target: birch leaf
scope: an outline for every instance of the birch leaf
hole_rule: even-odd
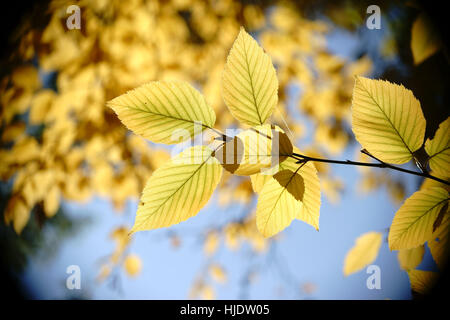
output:
[[[224,101],[231,112],[236,119],[245,124],[253,126],[257,125],[264,124],[271,115],[278,101],[278,80],[271,59],[251,36],[241,27],[239,34],[231,49],[224,69],[222,83]]]
[[[449,200],[448,193],[445,189],[438,187],[434,187],[428,189],[420,190],[416,192],[409,198],[405,202],[395,214],[389,233],[388,241],[390,250],[411,249],[423,244],[432,237],[433,231],[433,226],[438,216],[440,211]]]
[[[188,83],[175,81],[170,82],[162,81],[156,81],[145,84],[118,97],[106,103],[115,111],[121,121],[132,131],[156,143],[176,144],[186,140],[205,129],[210,128],[214,125],[216,118],[214,111],[206,102],[203,96]]]
[[[285,228],[294,220],[303,207],[302,203],[304,192],[304,184],[303,179],[296,171],[282,170],[269,179],[264,186],[259,197],[256,212],[256,221],[259,232],[265,237],[271,237]]]
[[[437,52],[440,48],[441,45],[436,31],[433,28],[431,23],[425,14],[420,14],[416,19],[413,24],[411,32],[411,43],[410,43],[413,56],[414,64],[417,65],[421,63]]]
[[[429,164],[434,173],[445,178],[449,177],[450,173],[450,116],[438,126],[440,127],[437,129],[433,139],[427,139],[425,146],[425,150],[430,157],[428,161]]]
[[[425,251],[424,246],[422,245],[415,248],[409,249],[405,249],[399,250],[398,254],[398,258],[400,266],[403,270],[411,270],[416,268],[422,261]]]
[[[131,232],[167,227],[184,221],[198,213],[201,208],[205,205],[211,196],[221,177],[222,172],[222,168],[218,160],[213,157],[213,151],[207,147],[203,146],[197,146],[186,150],[173,158],[167,163],[155,171],[148,181],[144,189],[138,209],[135,222]]]
[[[435,272],[418,270],[409,270],[408,274],[411,286],[411,289],[415,292],[422,294],[428,294],[433,287],[439,275]]]
[[[346,255],[344,263],[344,267],[343,271],[345,276],[352,274],[361,270],[366,266],[375,261],[382,243],[382,234],[378,232],[369,232],[364,234],[357,238],[355,244]]]
[[[414,96],[412,92],[402,86],[381,80],[373,80],[362,77],[356,77],[355,86],[353,92],[352,115],[352,129],[359,143],[373,155],[383,161],[394,164],[403,164],[412,159],[413,153],[421,147],[424,139],[426,123],[419,102]]]
[[[253,127],[238,134],[230,141],[226,143],[216,151],[215,156],[222,164],[225,169],[230,172],[237,175],[251,175],[259,172],[263,169],[272,167],[286,159],[288,155],[292,155],[293,147],[288,137],[279,127],[268,125],[262,125]]]

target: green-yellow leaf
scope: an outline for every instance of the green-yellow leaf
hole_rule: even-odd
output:
[[[199,92],[186,82],[173,81],[169,82],[161,81],[157,81],[145,84],[118,97],[106,103],[115,111],[119,118],[129,129],[145,138],[157,143],[176,144],[186,140],[205,129],[210,128],[214,125],[216,118],[214,111],[206,102],[204,98]]]
[[[403,270],[411,270],[416,268],[422,261],[425,251],[424,246],[422,245],[415,248],[409,249],[403,249],[399,250],[398,254],[398,258],[400,266]]]
[[[423,244],[432,237],[434,223],[438,216],[440,211],[449,200],[448,193],[444,188],[436,187],[416,191],[410,198],[409,197],[396,213],[390,228],[388,239],[390,250],[411,249]]]
[[[345,258],[343,272],[346,277],[351,274],[359,271],[374,261],[375,261],[382,243],[382,234],[378,232],[369,232],[362,235],[356,239],[355,244],[350,250],[347,254]]]
[[[271,59],[251,36],[242,28],[231,49],[224,69],[222,82],[223,90],[223,97],[226,104],[235,118],[241,122],[252,126],[257,125],[264,124],[271,115],[278,100],[278,80]]]
[[[422,13],[417,18],[414,22],[412,27],[411,34],[411,48],[413,56],[414,63],[416,66],[434,54],[439,50],[441,45],[437,32],[433,29],[432,24],[429,20],[426,15]]]
[[[428,161],[429,164],[434,173],[445,178],[450,177],[450,116],[438,126],[440,127],[437,129],[433,139],[427,139],[425,145],[425,149],[427,153],[430,157]]]
[[[266,124],[266,125],[257,126],[241,132],[234,137],[233,139],[217,149],[215,156],[222,164],[225,169],[230,172],[237,175],[251,175],[259,172],[263,169],[272,167],[286,159],[288,155],[292,154],[293,147],[287,135],[278,127]]]
[[[432,238],[428,242],[428,246],[432,255],[433,259],[441,270],[443,270],[448,261],[449,254],[450,250],[449,245],[450,220],[450,215],[447,213],[443,219],[443,220],[439,227],[435,231],[432,235]]]
[[[205,146],[197,146],[186,150],[173,158],[168,162],[154,172],[148,181],[144,189],[138,209],[134,226],[133,225],[132,232],[167,227],[184,221],[197,214],[200,209],[205,205],[211,196],[221,177],[222,171],[222,167],[218,161],[212,156],[213,151]]]
[[[422,146],[425,133],[426,122],[421,109],[420,104],[411,91],[400,85],[393,84],[382,80],[373,80],[358,76],[355,81],[355,86],[353,91],[352,114],[352,128],[358,142],[374,156],[385,162],[396,164],[402,164],[411,160],[413,153]]]
[[[256,211],[256,221],[259,232],[265,237],[271,237],[290,225],[290,224],[302,210],[303,205],[302,203],[304,192],[304,185],[303,178],[297,172],[288,170],[282,170],[277,173],[266,182],[260,194]]]
[[[411,289],[415,292],[422,294],[428,294],[431,290],[436,282],[438,278],[438,273],[429,271],[415,270],[409,270],[408,274],[411,286]]]
[[[301,167],[297,172],[303,179],[305,188],[303,198],[303,209],[297,213],[296,218],[305,222],[313,226],[317,230],[319,230],[319,222],[321,199],[320,188],[320,184],[316,169],[313,163],[309,162],[302,166],[301,164],[296,164],[296,159],[288,158],[277,166],[262,174],[255,174],[251,176],[252,187],[255,192],[260,193],[266,182],[270,180],[274,174],[282,170],[289,170],[294,172],[301,166]],[[300,153],[300,150],[294,147],[295,153]]]

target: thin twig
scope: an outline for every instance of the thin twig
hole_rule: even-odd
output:
[[[350,165],[361,166],[382,168],[386,168],[406,173],[427,178],[440,182],[447,185],[450,185],[450,182],[436,177],[429,174],[428,173],[418,172],[406,169],[388,164],[367,153],[363,152],[378,161],[380,163],[370,163],[347,160],[343,161],[339,160],[316,158],[303,155],[296,153],[292,153],[291,157],[297,160],[297,163],[302,163],[310,161],[316,162],[320,162],[337,164]]]

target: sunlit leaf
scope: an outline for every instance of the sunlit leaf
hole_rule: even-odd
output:
[[[51,217],[54,216],[58,209],[59,208],[60,200],[61,193],[59,187],[54,185],[50,189],[46,194],[44,198],[44,210],[47,217]]]
[[[272,236],[284,229],[299,215],[303,208],[304,185],[303,178],[296,171],[286,170],[282,170],[277,173],[267,181],[262,189],[258,199],[258,203],[256,211],[256,221],[257,227],[263,236],[268,237]]]
[[[133,225],[132,232],[154,229],[169,226],[184,221],[197,214],[200,209],[205,205],[211,196],[221,177],[222,171],[222,167],[218,161],[212,154],[212,150],[204,146],[197,146],[186,150],[173,158],[164,165],[156,170],[148,181],[144,189],[138,209],[134,226]]]
[[[134,254],[128,254],[124,261],[124,266],[125,270],[129,276],[135,277],[136,276],[141,272],[142,267],[142,263],[140,257]]]
[[[131,130],[154,142],[170,144],[175,144],[186,140],[205,129],[213,126],[216,119],[214,111],[206,102],[202,95],[190,85],[185,82],[169,82],[159,81],[148,83],[126,93],[108,102],[107,105],[113,109],[117,114],[120,120]]]
[[[222,284],[226,282],[227,280],[227,275],[223,268],[219,265],[218,264],[214,264],[209,267],[209,272],[212,278],[217,282]]]
[[[220,242],[219,234],[215,231],[210,231],[206,236],[204,245],[203,249],[205,253],[205,254],[209,256],[214,254],[217,250],[218,247],[220,243],[219,240]]]
[[[353,93],[352,116],[352,128],[359,143],[373,155],[385,162],[396,164],[407,163],[412,157],[414,152],[422,146],[424,138],[426,122],[421,109],[420,104],[411,91],[400,85],[393,84],[382,80],[373,80],[362,77],[356,77]]]
[[[428,189],[420,190],[416,192],[409,198],[405,202],[400,208],[395,215],[388,236],[390,250],[411,249],[423,244],[432,237],[433,229],[433,225],[440,211],[449,200],[448,193],[445,189],[438,187],[434,187]]]
[[[431,290],[436,282],[438,275],[436,272],[417,270],[409,270],[408,274],[411,286],[411,289],[415,292],[422,294],[428,294]]]
[[[450,221],[450,215],[446,214],[442,222],[438,228],[432,233],[432,238],[428,240],[428,246],[432,255],[433,259],[441,270],[443,270],[448,262],[449,252],[449,243]]]
[[[284,161],[292,152],[293,147],[288,137],[280,128],[269,125],[262,125],[253,127],[238,134],[230,141],[225,144],[215,152],[215,156],[222,164],[225,169],[230,172],[237,175],[251,175],[259,172],[263,169],[266,169]]]
[[[417,65],[421,63],[428,58],[434,54],[439,50],[441,45],[437,31],[433,29],[432,24],[426,15],[422,13],[417,17],[412,26],[411,35],[411,48],[414,61],[414,64]]]
[[[278,86],[278,81],[276,76],[276,72],[269,57],[252,37],[242,28],[231,49],[224,69],[222,82],[223,90],[223,97],[226,104],[235,118],[241,122],[253,126],[265,123],[272,113],[277,103],[278,98],[277,94]]]
[[[366,266],[375,261],[382,243],[382,234],[378,232],[369,232],[364,234],[357,238],[354,246],[350,250],[347,254],[345,258],[343,271],[345,276],[352,274],[361,270]]]
[[[411,270],[416,268],[422,261],[425,250],[423,245],[410,249],[403,249],[399,250],[398,254],[398,258],[399,262],[401,268],[405,270]]]
[[[425,143],[425,149],[427,153],[430,157],[428,161],[429,165],[433,172],[443,177],[450,177],[450,116],[438,126],[440,127],[437,130],[432,140],[428,139]]]
[[[270,180],[274,174],[282,170],[288,170],[295,172],[300,167],[301,167],[297,172],[303,179],[305,189],[302,202],[303,202],[303,209],[297,213],[296,218],[305,222],[313,226],[317,230],[319,230],[319,220],[321,200],[320,183],[315,166],[311,161],[303,165],[297,164],[295,159],[289,158],[280,164],[278,168],[272,168],[264,174],[255,174],[251,176],[252,186],[255,192],[260,193],[266,182]],[[294,147],[294,151],[297,153],[302,153],[298,149]]]

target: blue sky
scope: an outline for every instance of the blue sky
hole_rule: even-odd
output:
[[[249,257],[249,248],[245,246],[235,253],[222,246],[214,259],[226,269],[229,281],[224,285],[214,284],[218,299],[250,298],[255,299],[296,299],[300,298],[325,299],[411,299],[407,274],[398,267],[397,252],[388,251],[386,230],[399,206],[392,203],[385,188],[369,194],[360,194],[357,189],[359,173],[356,167],[334,165],[332,173],[343,181],[346,187],[338,204],[332,204],[322,194],[322,202],[319,231],[300,221],[295,221],[284,232],[274,251],[256,258]],[[96,198],[84,205],[65,202],[64,207],[71,217],[90,217],[94,221],[85,227],[75,236],[64,241],[52,259],[43,259],[39,255],[32,257],[22,281],[29,289],[33,297],[47,299],[77,297],[100,299],[186,299],[196,275],[203,272],[208,262],[202,251],[201,232],[206,226],[231,219],[242,211],[242,207],[235,205],[229,210],[218,209],[215,198],[195,217],[170,229],[182,236],[182,245],[175,251],[167,238],[168,229],[136,233],[129,251],[138,254],[144,262],[140,277],[131,280],[123,271],[119,274],[122,292],[112,289],[106,284],[98,284],[95,280],[100,268],[100,258],[112,252],[115,244],[107,237],[115,226],[132,225],[137,204],[129,202],[123,214],[116,213],[107,199]],[[344,257],[358,236],[369,231],[383,231],[385,239],[375,263],[381,270],[381,290],[369,290],[366,286],[367,273],[363,270],[345,278],[342,272]],[[336,31],[329,36],[329,47],[344,58],[352,58],[358,45],[358,38],[350,32]],[[81,290],[69,291],[65,286],[67,265],[80,265],[82,275]],[[254,284],[243,290],[241,284],[246,271],[253,267],[257,268],[259,276]],[[407,187],[407,197],[417,188],[419,181],[417,177],[401,175]],[[312,282],[318,289],[310,295],[301,294],[298,283]],[[361,146],[353,143],[339,158],[352,159]],[[420,269],[430,269],[435,268],[428,250]],[[378,33],[373,36],[374,47],[382,38],[382,34]],[[313,129],[308,124],[307,130],[310,135]],[[299,118],[305,125],[309,120]],[[294,88],[292,92],[294,96],[299,93]]]

